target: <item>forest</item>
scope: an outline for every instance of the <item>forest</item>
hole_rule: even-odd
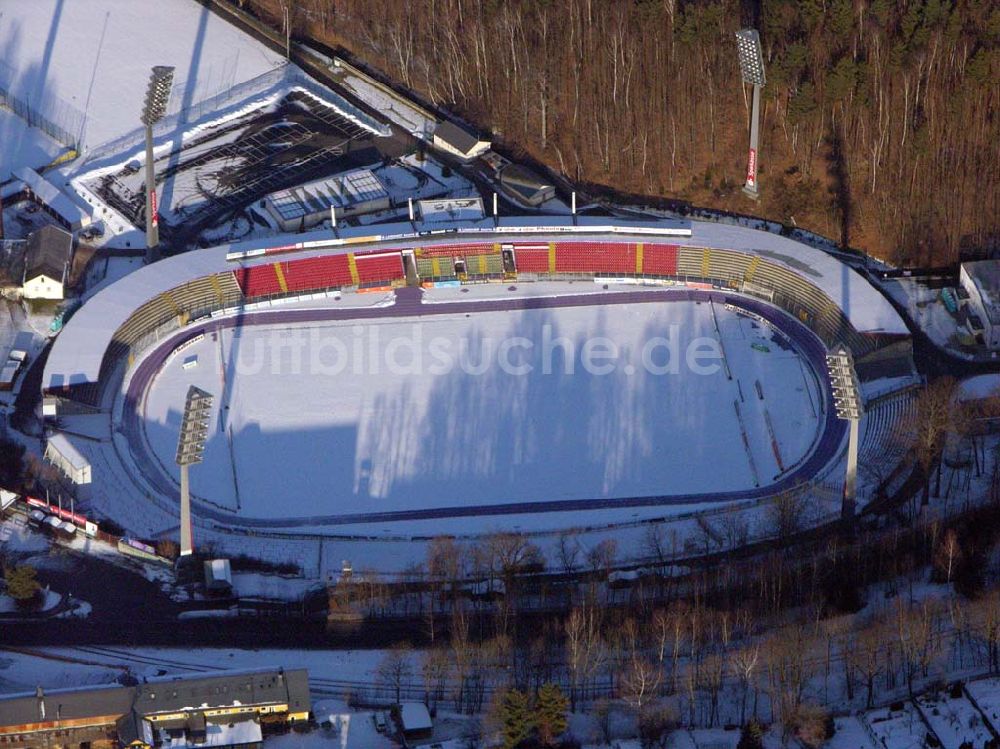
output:
[[[609,188],[641,204],[665,199],[766,217],[820,233],[883,259],[907,265],[941,265],[997,250],[1000,207],[1000,5],[990,0],[763,0],[759,2],[650,0],[245,0],[240,4],[280,30],[285,7],[293,35],[341,47],[388,78],[489,133],[507,150],[535,158],[597,196]],[[734,32],[745,25],[760,28],[767,79],[762,101],[759,205],[741,193],[747,159],[750,89],[742,85],[735,50]]]

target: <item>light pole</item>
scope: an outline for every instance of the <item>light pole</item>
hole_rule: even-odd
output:
[[[826,355],[826,362],[834,396],[834,407],[838,418],[849,422],[849,439],[845,482],[842,500],[842,517],[847,518],[854,516],[856,501],[857,466],[858,457],[859,423],[865,411],[860,394],[860,387],[850,351],[842,346]]]
[[[754,29],[744,29],[736,32],[739,61],[743,82],[752,84],[753,90],[749,155],[744,192],[755,201],[759,198],[757,177],[759,136],[759,120],[760,92],[766,81],[760,40],[758,31]]]
[[[146,186],[145,223],[147,249],[145,261],[150,264],[160,258],[159,248],[157,204],[153,160],[153,126],[164,117],[169,99],[175,68],[166,66],[153,66],[141,116],[141,120],[145,127],[146,155],[145,178]]]
[[[180,556],[192,555],[193,548],[189,480],[189,465],[202,462],[205,445],[207,439],[209,419],[214,398],[208,393],[192,385],[188,391],[179,435],[176,461],[180,468]]]

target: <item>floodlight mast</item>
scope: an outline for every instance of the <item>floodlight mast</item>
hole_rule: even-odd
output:
[[[141,120],[145,127],[146,162],[145,169],[146,194],[145,215],[146,242],[147,246],[145,262],[150,263],[160,259],[159,247],[157,201],[154,174],[153,151],[153,126],[164,117],[168,104],[175,68],[167,66],[153,66],[141,116]]]
[[[841,511],[843,518],[853,517],[856,505],[856,492],[859,439],[859,422],[864,413],[864,407],[860,392],[860,388],[852,356],[848,349],[842,346],[826,355],[826,361],[834,398],[834,407],[838,419],[849,421],[849,437],[846,472]]]
[[[212,395],[192,385],[188,391],[178,441],[176,461],[180,468],[180,556],[186,556],[193,553],[193,538],[190,501],[189,476],[189,466],[202,461],[208,434],[208,425],[214,399]]]
[[[759,198],[758,185],[759,115],[761,90],[766,82],[761,45],[758,31],[754,29],[743,29],[736,33],[739,62],[743,82],[753,85],[750,140],[745,186],[742,190],[755,201]]]

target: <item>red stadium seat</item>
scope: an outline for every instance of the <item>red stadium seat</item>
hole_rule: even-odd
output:
[[[335,287],[350,286],[352,282],[348,257],[345,253],[292,261],[282,264],[287,286],[289,291],[310,291]]]
[[[515,247],[515,264],[517,272],[544,273],[549,271],[549,253],[548,249],[520,249]]]
[[[241,269],[234,271],[234,277],[246,297],[250,298],[282,293],[281,288],[273,263]]]
[[[356,254],[355,258],[359,283],[390,282],[404,278],[401,252],[397,251],[389,253],[383,253],[368,255]]]
[[[644,275],[667,276],[677,276],[678,248],[676,245],[652,244],[646,243],[643,248],[643,271]]]
[[[488,243],[471,243],[467,244],[461,244],[449,245],[441,247],[427,247],[421,248],[420,254],[424,257],[455,257],[485,255],[493,254],[497,251],[495,245]]]
[[[605,273],[627,275],[635,274],[636,260],[635,245],[630,243],[596,242],[563,242],[556,245],[556,271],[561,272],[592,273]]]

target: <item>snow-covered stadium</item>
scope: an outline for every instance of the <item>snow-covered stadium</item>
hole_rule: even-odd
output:
[[[91,296],[54,343],[44,371],[44,394],[58,401],[58,423],[91,462],[94,480],[88,511],[113,518],[132,533],[150,539],[177,534],[178,469],[173,460],[186,390],[194,384],[216,397],[203,462],[191,471],[197,536],[242,552],[248,539],[269,539],[273,555],[304,556],[307,543],[318,549],[320,573],[373,540],[473,535],[504,530],[553,535],[571,528],[622,529],[736,507],[757,507],[779,493],[804,491],[813,501],[816,521],[837,511],[847,430],[834,414],[823,356],[840,343],[852,349],[871,408],[863,424],[863,450],[869,458],[883,448],[906,403],[878,404],[913,370],[909,332],[891,304],[858,273],[829,254],[776,234],[717,223],[578,218],[473,223],[447,233],[417,234],[410,224],[378,227],[382,235],[316,233],[281,248],[249,243],[189,252],[138,270]]]

